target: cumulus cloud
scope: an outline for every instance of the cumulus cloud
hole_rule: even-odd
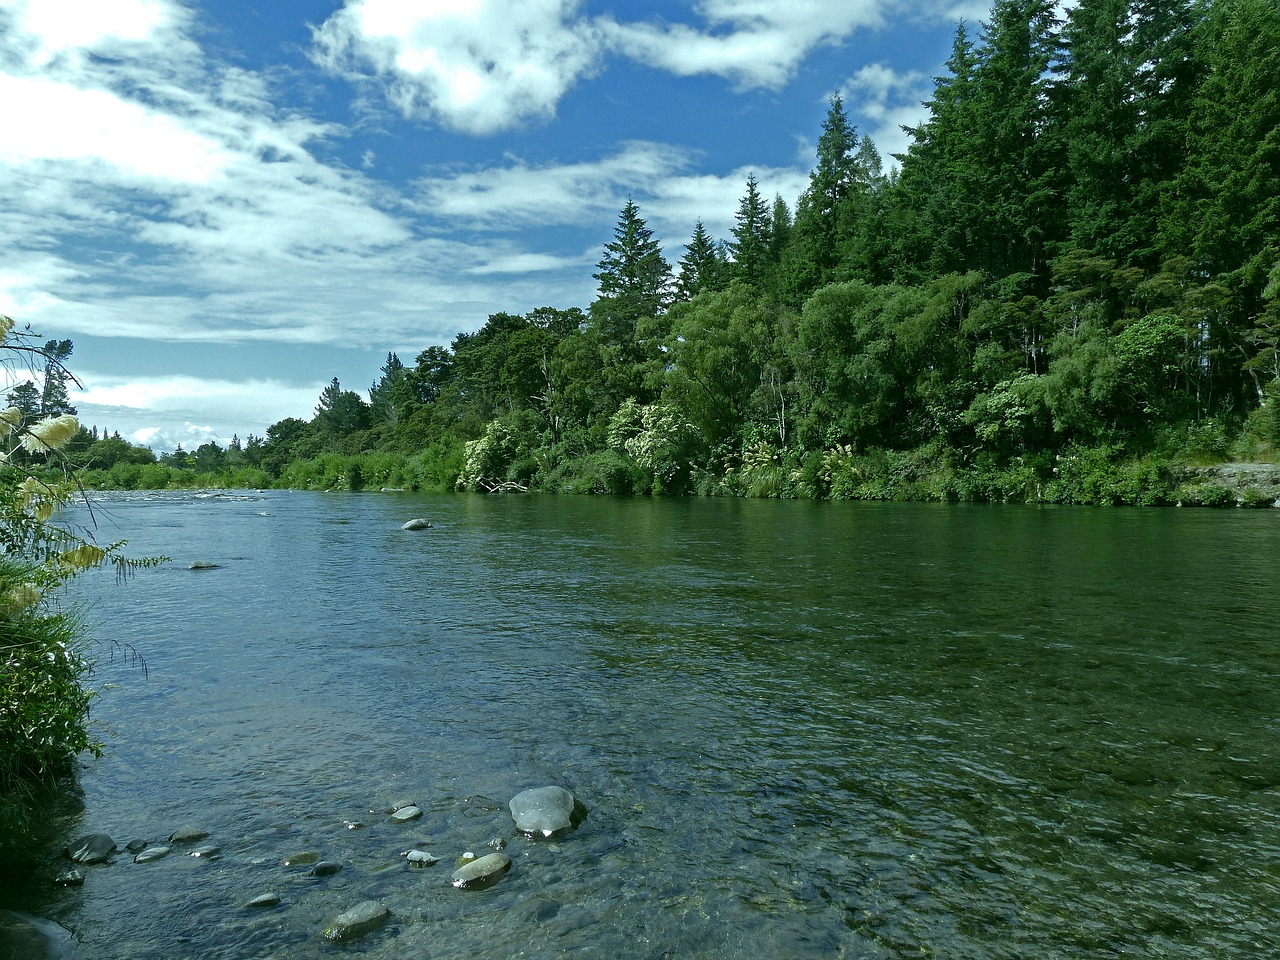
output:
[[[595,24],[578,16],[579,0],[524,0],[516,4],[499,0],[453,0],[424,4],[407,4],[399,0],[351,0],[314,32],[316,62],[335,72],[357,78],[367,71],[383,85],[390,101],[406,116],[433,117],[447,127],[475,134],[490,134],[530,120],[551,117],[564,93],[599,64],[600,34]]]
[[[237,380],[171,375],[144,377],[123,377],[89,370],[80,377],[85,387],[73,397],[80,421],[110,432],[119,430],[126,439],[163,451],[170,451],[180,444],[190,450],[209,440],[225,447],[234,434],[244,439],[248,432],[265,433],[262,410],[280,411],[273,420],[289,416],[309,419],[324,383],[318,382],[300,384],[271,379]],[[121,431],[121,423],[142,424]]]
[[[931,78],[917,71],[898,72],[881,63],[864,66],[843,84],[840,92],[850,111],[872,128],[862,130],[874,140],[881,155],[888,164],[892,155],[905,153],[912,139],[902,128],[917,126],[928,118],[928,110],[922,103],[932,95],[933,87]]]
[[[605,35],[616,50],[645,64],[682,76],[707,74],[726,77],[742,88],[777,88],[789,80],[800,61],[817,46],[839,44],[857,29],[883,26],[886,0],[845,0],[839,4],[823,0],[792,0],[786,4],[761,0],[703,0],[693,7],[706,25],[704,29],[690,24],[655,21],[605,24]]]

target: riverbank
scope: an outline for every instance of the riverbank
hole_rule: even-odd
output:
[[[441,478],[439,471],[423,472],[420,457],[387,453],[338,455],[291,463],[277,476],[255,469],[204,472],[158,463],[139,468],[82,471],[85,487],[101,490],[261,489],[368,490],[395,492],[443,492],[470,488],[478,492],[509,488],[561,494],[684,495],[762,499],[822,499],[837,500],[1261,508],[1280,506],[1280,463],[1256,462],[1183,463],[1154,456],[1126,457],[1109,448],[1070,448],[1059,455],[1017,458],[1007,464],[962,464],[944,452],[930,450],[853,452],[847,448],[806,456],[757,447],[715,470],[692,470],[688,482],[676,490],[655,490],[651,478],[624,459],[596,456],[528,472],[498,484],[479,477],[469,484]]]

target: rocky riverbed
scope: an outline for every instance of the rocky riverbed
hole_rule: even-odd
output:
[[[372,807],[355,818],[332,817],[330,837],[341,831],[348,842],[325,844],[321,835],[313,848],[296,850],[272,859],[259,855],[237,864],[251,880],[235,901],[226,903],[227,923],[253,923],[252,917],[290,911],[342,877],[344,894],[349,903],[314,931],[316,939],[345,943],[373,936],[394,936],[395,920],[412,923],[412,917],[398,918],[389,901],[387,878],[401,872],[418,884],[429,870],[437,879],[441,896],[468,896],[501,883],[528,855],[530,846],[565,841],[587,817],[587,808],[565,787],[550,785],[520,791],[505,804],[486,798],[465,798],[479,831],[470,839],[435,831],[423,808],[408,796],[383,807]],[[85,887],[87,896],[121,869],[163,870],[180,862],[205,861],[213,870],[220,861],[237,860],[241,838],[214,836],[197,823],[159,830],[146,826],[127,841],[100,831],[77,837],[63,849],[60,863],[51,866],[50,880],[61,887]],[[0,958],[20,948],[22,960],[48,960],[73,956],[74,934],[43,918],[10,913],[0,925]],[[174,884],[200,884],[201,871],[174,870]],[[358,877],[377,878],[363,890]]]

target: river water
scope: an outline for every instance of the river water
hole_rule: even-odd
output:
[[[83,809],[65,831],[160,841],[185,824],[207,829],[222,855],[212,860],[184,855],[88,867],[84,887],[34,894],[30,907],[73,930],[85,958],[551,958],[931,958],[1266,957],[1280,948],[1280,511],[1109,510],[663,499],[274,493],[118,495],[94,507],[100,542],[128,537],[132,554],[167,554],[173,561],[118,585],[107,572],[82,578],[75,591],[100,643],[95,715],[107,754],[83,764]],[[591,812],[572,836],[548,843],[519,838],[504,805],[521,788],[566,785]],[[504,840],[514,868],[492,889],[461,892],[448,884],[455,857]],[[389,924],[349,946],[329,946],[319,934],[334,915],[367,898],[391,908]],[[323,880],[282,861],[306,851],[343,865]],[[414,799],[426,814],[409,825],[392,824],[384,810],[398,799]],[[399,854],[415,846],[444,858],[431,868],[411,870]],[[263,912],[242,905],[271,890],[283,903]],[[421,515],[435,527],[411,534],[400,523]]]

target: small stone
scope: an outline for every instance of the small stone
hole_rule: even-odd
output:
[[[134,858],[134,863],[145,863],[165,857],[171,852],[170,846],[156,846],[146,848],[137,854]]]
[[[309,876],[318,877],[326,877],[336,875],[342,868],[342,864],[331,861],[320,861],[314,865],[308,873]]]
[[[424,867],[432,865],[438,862],[440,858],[426,851],[414,849],[405,852],[403,855],[411,867]]]
[[[264,908],[276,906],[280,904],[282,898],[277,894],[273,892],[259,895],[245,904],[245,908]]]
[[[361,822],[352,820],[344,820],[343,825],[345,829],[352,830],[365,829],[365,824]]]
[[[494,837],[487,842],[485,846],[498,851],[505,850],[506,842],[502,837]]]
[[[317,863],[320,859],[319,853],[305,851],[288,856],[282,861],[282,865],[288,867],[306,865]]]
[[[462,889],[483,889],[497,883],[511,868],[511,859],[503,853],[492,853],[475,860],[460,867],[453,872],[451,880],[453,886]]]
[[[206,859],[216,859],[220,854],[220,848],[215,845],[203,845],[190,852],[189,856]]]
[[[397,809],[390,817],[397,822],[406,822],[417,819],[422,816],[423,812],[419,807],[411,805]]]
[[[55,876],[53,881],[56,886],[70,887],[73,886],[82,886],[85,881],[85,873],[79,869],[72,869]]]
[[[477,859],[477,855],[471,851],[466,851],[456,859],[455,864],[456,867],[460,867],[473,862]]]
[[[83,836],[66,848],[66,856],[73,861],[86,864],[95,864],[107,861],[116,851],[116,845],[112,838],[105,834],[100,833]]]
[[[208,831],[193,827],[182,827],[169,836],[169,843],[190,843],[199,841],[205,839],[210,835]]]
[[[376,901],[369,900],[361,903],[337,916],[323,932],[324,939],[341,942],[358,938],[382,926],[390,916],[390,912],[386,906]]]

